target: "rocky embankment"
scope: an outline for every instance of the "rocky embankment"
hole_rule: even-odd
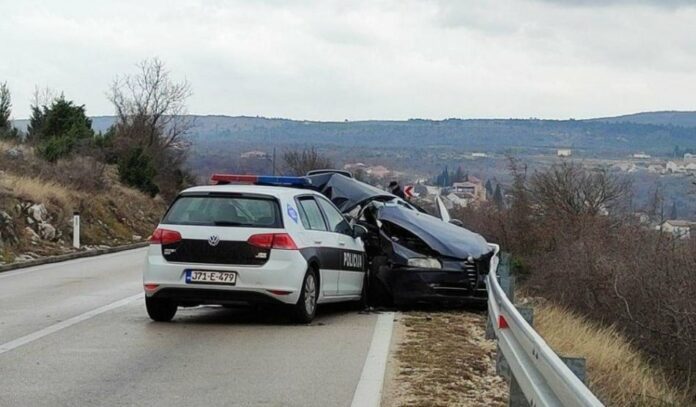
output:
[[[31,148],[0,143],[0,265],[71,252],[73,235],[73,211],[79,212],[81,217],[81,250],[110,247],[137,242],[147,238],[157,223],[166,205],[161,198],[152,198],[119,182],[116,169],[83,157],[79,157],[50,164],[35,157]]]

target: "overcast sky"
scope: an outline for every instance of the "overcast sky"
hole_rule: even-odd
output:
[[[60,1],[0,0],[0,82],[7,81],[12,92],[15,118],[26,118],[35,86],[57,89],[79,104],[85,104],[89,115],[113,114],[105,92],[116,75],[134,71],[137,61],[158,55],[177,79],[188,79],[195,93],[189,100],[190,113],[264,116],[322,120],[509,117],[580,118],[657,110],[696,110],[696,5],[696,1],[645,0],[387,1],[337,1],[91,0]]]

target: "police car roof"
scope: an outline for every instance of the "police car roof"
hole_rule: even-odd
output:
[[[223,185],[206,185],[189,188],[181,192],[181,194],[185,193],[206,192],[227,192],[244,193],[265,194],[275,196],[291,197],[302,194],[308,194],[321,195],[321,194],[310,189],[305,189],[280,186],[270,186],[247,184],[225,184]]]

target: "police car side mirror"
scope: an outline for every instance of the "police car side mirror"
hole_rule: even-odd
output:
[[[353,237],[356,238],[364,238],[368,233],[368,229],[361,225],[354,225],[353,228]]]

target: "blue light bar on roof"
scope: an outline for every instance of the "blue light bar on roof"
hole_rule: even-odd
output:
[[[304,177],[284,176],[259,176],[256,184],[261,185],[289,186],[305,186],[310,185],[310,180]]]

